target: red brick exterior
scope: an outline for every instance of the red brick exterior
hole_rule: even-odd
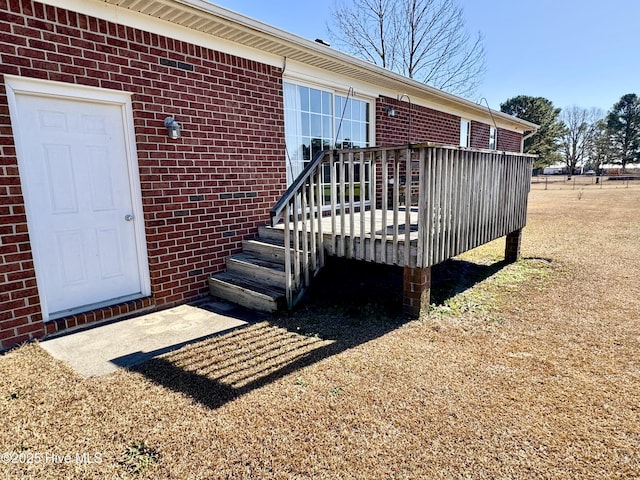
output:
[[[427,141],[451,145],[459,145],[460,137],[460,117],[417,105],[411,105],[411,124],[410,143],[418,143]],[[408,144],[409,103],[405,101],[401,101],[388,97],[380,96],[376,103],[376,142],[378,146],[385,146]],[[385,111],[386,106],[394,108],[396,117],[389,117]]]
[[[490,129],[490,125],[475,121],[471,121],[471,131],[470,148],[489,149]]]
[[[460,117],[417,105],[411,105],[411,130],[410,143],[432,142],[450,145],[460,145]],[[409,135],[408,127],[409,119],[409,103],[381,95],[376,102],[376,142],[378,146],[399,145],[408,143]],[[489,148],[490,125],[476,121],[471,121],[471,134],[470,147],[485,149]],[[516,152],[520,153],[522,134],[499,128],[497,150]],[[390,117],[385,111],[385,106],[395,109],[396,117]]]
[[[498,133],[497,150],[512,152],[521,152],[521,146],[522,134],[502,129],[498,129]]]
[[[128,313],[143,308],[157,308],[192,300],[207,293],[206,277],[222,269],[225,257],[241,248],[241,240],[255,234],[258,225],[268,221],[268,211],[286,188],[281,69],[27,0],[0,0],[0,73],[95,86],[133,93],[133,110],[152,290],[152,298],[75,316],[47,324],[46,333]],[[4,84],[0,77],[0,280],[0,350],[44,334],[16,156]],[[181,140],[168,140],[162,119],[173,114],[184,127]]]
[[[498,140],[496,149],[500,151],[519,152],[521,151],[521,143],[522,135],[518,133],[498,128]],[[489,149],[490,125],[475,121],[471,121],[471,148]]]

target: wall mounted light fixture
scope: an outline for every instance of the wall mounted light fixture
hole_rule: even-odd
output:
[[[384,112],[390,117],[396,117],[396,113],[395,109],[387,105],[388,106],[384,106]]]
[[[181,128],[180,124],[176,121],[174,117],[170,116],[164,119],[164,125],[167,129],[169,138],[173,139],[177,139],[181,137]]]

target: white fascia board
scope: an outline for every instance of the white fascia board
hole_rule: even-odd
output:
[[[266,64],[271,66],[282,67],[283,57],[249,47],[170,22],[101,1],[91,0],[39,0],[41,3],[87,15],[118,24],[186,42],[203,47]]]

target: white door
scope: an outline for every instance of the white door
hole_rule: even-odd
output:
[[[45,320],[142,296],[149,290],[145,280],[148,274],[145,251],[139,243],[143,226],[133,185],[127,134],[123,119],[124,105],[16,92],[12,114],[22,184],[27,206],[28,225]]]

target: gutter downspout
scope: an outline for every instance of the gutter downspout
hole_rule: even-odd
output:
[[[523,153],[524,153],[524,144],[525,140],[531,137],[537,133],[538,131],[538,129],[534,129],[534,130],[528,132],[523,132],[524,134],[521,140],[520,152]]]

